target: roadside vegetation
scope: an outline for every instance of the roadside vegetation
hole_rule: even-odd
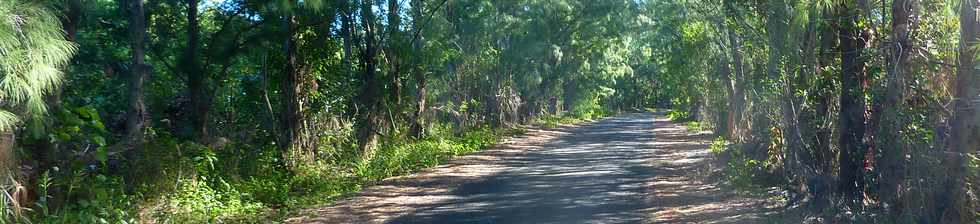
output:
[[[786,213],[799,217],[776,222],[848,223],[977,223],[977,152],[980,148],[980,123],[975,105],[980,88],[975,41],[980,35],[976,1],[893,0],[877,1],[663,1],[654,3],[661,41],[657,43],[660,95],[654,98],[670,105],[673,110],[668,114],[673,120],[686,123],[692,131],[711,130],[718,138],[710,148],[724,164],[727,184],[748,193],[778,197],[785,202]]]
[[[0,0],[0,192],[0,223],[262,223],[278,221],[294,210],[330,202],[392,176],[409,174],[488,147],[531,126],[555,127],[605,116],[616,110],[646,107],[649,75],[632,68],[645,63],[635,35],[627,33],[635,21],[611,14],[638,14],[640,9],[630,2],[453,0],[447,1],[390,1],[332,0],[284,1]]]
[[[801,0],[742,1],[594,0],[281,0],[155,1],[133,0],[0,0],[0,222],[64,223],[219,222],[267,222],[298,208],[329,201],[391,176],[407,174],[489,146],[529,124],[552,127],[644,108],[670,108],[669,118],[686,123],[691,131],[711,132],[721,138],[711,147],[725,161],[728,184],[745,189],[766,188],[806,218],[830,222],[968,223],[977,221],[977,152],[980,146],[980,114],[976,109],[980,86],[975,39],[980,38],[975,1],[919,0],[845,1]]]

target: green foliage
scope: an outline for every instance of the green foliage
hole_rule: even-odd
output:
[[[687,111],[675,110],[669,110],[666,114],[667,118],[674,122],[683,122],[688,121],[690,120],[690,116],[688,112]]]
[[[765,162],[754,159],[744,153],[742,149],[738,148],[739,145],[732,144],[723,138],[720,137],[713,141],[708,150],[723,160],[725,166],[723,173],[727,184],[740,191],[752,194],[762,194],[766,193],[767,183],[770,183],[768,177],[766,177],[767,169]]]
[[[498,141],[500,135],[492,130],[484,128],[467,132],[459,137],[453,137],[451,132],[435,133],[432,137],[412,142],[385,145],[380,151],[377,159],[372,160],[365,164],[358,164],[355,169],[355,174],[359,177],[371,182],[380,180],[388,177],[407,174],[443,163],[452,157],[476,151],[490,146]],[[449,130],[436,128],[438,130]]]
[[[139,218],[134,208],[137,207],[139,196],[126,193],[122,178],[80,171],[75,171],[67,176],[51,179],[43,189],[68,189],[62,193],[79,200],[70,202],[62,207],[49,208],[47,200],[39,200],[41,211],[36,214],[36,223],[139,223]],[[38,197],[49,197],[49,195],[43,194]]]
[[[705,122],[693,121],[689,121],[685,123],[685,127],[686,127],[688,131],[698,133],[711,131],[711,129],[710,125],[703,123]]]
[[[4,108],[0,109],[0,130],[8,131],[14,128],[19,119],[17,113],[32,118],[43,115],[46,111],[47,106],[44,100],[44,96],[58,88],[62,81],[62,73],[59,68],[67,63],[74,53],[76,48],[74,44],[65,40],[57,16],[37,2],[16,0],[1,0],[0,5],[0,36],[0,81],[0,100],[4,101]]]
[[[211,184],[203,179],[199,181],[187,180],[180,183],[175,192],[168,194],[164,200],[163,208],[155,216],[162,219],[179,223],[203,223],[226,222],[239,222],[251,220],[260,217],[267,209],[262,203],[248,200],[246,192],[240,192],[222,179],[210,181],[216,184]]]
[[[483,128],[473,129],[455,137],[450,127],[442,124],[428,138],[412,141],[383,144],[377,159],[353,164],[339,163],[308,164],[288,171],[277,165],[276,154],[259,154],[248,160],[237,161],[230,155],[252,151],[269,152],[258,149],[235,150],[234,145],[223,148],[209,148],[190,142],[181,142],[164,133],[157,133],[146,156],[154,159],[145,161],[137,171],[157,178],[138,181],[144,184],[138,190],[139,194],[128,194],[122,177],[103,175],[105,164],[95,165],[95,170],[74,171],[71,175],[56,176],[46,181],[43,189],[66,189],[77,201],[58,207],[40,206],[38,212],[31,213],[38,223],[60,223],[71,220],[83,223],[136,223],[138,214],[144,214],[154,220],[183,223],[254,222],[283,216],[295,209],[314,204],[326,203],[340,196],[355,192],[365,186],[389,177],[411,173],[443,163],[456,156],[484,149],[496,143],[503,136],[521,133],[513,129],[494,130]],[[253,173],[246,178],[241,178],[244,173]],[[45,199],[52,194],[42,194]]]
[[[611,96],[614,91],[610,89],[602,87],[608,91],[601,93],[585,94],[589,96],[576,101],[573,101],[572,106],[569,111],[571,117],[578,119],[585,119],[585,120],[603,117],[611,114],[608,107],[602,105],[601,103],[602,99]]]
[[[549,128],[556,128],[561,125],[575,124],[581,121],[580,119],[571,116],[549,115],[545,115],[537,118],[531,122],[532,124]]]

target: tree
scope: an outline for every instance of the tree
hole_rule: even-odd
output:
[[[953,102],[953,115],[950,121],[951,126],[949,144],[950,153],[946,159],[949,171],[947,186],[940,196],[940,201],[946,202],[940,208],[940,218],[939,223],[966,223],[974,220],[974,212],[967,205],[967,196],[968,186],[964,180],[967,172],[966,161],[966,154],[975,153],[980,149],[980,116],[977,106],[980,101],[980,72],[977,65],[977,58],[976,41],[980,36],[980,23],[977,19],[978,0],[965,0],[960,2],[960,40],[956,81],[956,91]]]
[[[729,102],[730,106],[729,110],[728,133],[730,134],[729,138],[737,140],[741,138],[740,134],[742,130],[745,99],[745,95],[744,91],[745,87],[743,59],[741,46],[736,27],[737,20],[739,19],[733,1],[727,0],[724,3],[725,12],[730,25],[726,29],[732,61],[731,61],[733,72],[730,84],[728,85],[731,90],[731,94],[729,98]]]
[[[878,191],[883,205],[892,216],[902,214],[905,206],[902,199],[902,191],[906,188],[904,183],[906,178],[906,156],[909,152],[908,145],[902,134],[906,123],[902,113],[907,106],[905,105],[906,77],[912,71],[909,67],[909,61],[913,47],[910,37],[910,31],[912,12],[912,7],[916,4],[916,0],[895,0],[892,4],[892,40],[889,58],[885,98],[881,106],[885,111],[880,125],[879,138],[883,141],[880,145],[882,155],[878,163],[882,167]]]
[[[413,79],[415,80],[415,103],[413,106],[413,113],[410,118],[409,123],[409,135],[416,138],[420,138],[424,135],[425,129],[425,124],[423,118],[426,108],[426,90],[427,78],[426,71],[423,67],[423,60],[419,57],[414,57],[412,72]],[[425,37],[422,29],[424,21],[423,12],[426,10],[424,0],[411,0],[412,31],[416,33],[411,42],[414,53],[421,53],[425,45]]]
[[[297,29],[296,18],[292,8],[289,8],[282,17],[282,28],[285,32],[284,36],[283,47],[285,58],[285,63],[281,82],[282,86],[280,90],[283,107],[281,123],[282,137],[280,140],[284,155],[287,155],[302,146],[302,123],[305,119],[304,117],[301,99],[303,95],[303,90],[300,83],[302,78],[301,70],[297,53],[295,30]],[[296,3],[291,2],[290,6]]]
[[[0,62],[0,95],[0,99],[3,103],[0,107],[0,169],[0,173],[8,172],[17,162],[15,151],[15,129],[26,119],[37,119],[45,114],[47,110],[45,96],[57,90],[63,79],[61,69],[71,58],[76,50],[75,45],[66,40],[57,16],[38,3],[18,0],[1,0],[0,5],[0,15],[4,15],[0,20]]]
[[[129,18],[131,55],[130,74],[128,85],[128,100],[126,126],[125,142],[128,149],[127,153],[127,158],[132,160],[138,156],[144,144],[144,130],[146,126],[146,120],[147,112],[144,97],[144,83],[146,79],[148,67],[145,63],[145,57],[144,53],[146,29],[145,21],[144,6],[143,0],[130,0],[130,20]]]
[[[189,136],[201,140],[208,137],[207,128],[208,117],[211,103],[209,99],[210,95],[205,91],[206,87],[204,70],[200,64],[200,60],[198,53],[200,50],[200,24],[198,18],[198,0],[187,0],[186,27],[186,46],[180,68],[184,74],[189,95],[190,103],[185,111],[187,111],[189,128]]]
[[[379,114],[379,109],[382,99],[381,91],[383,90],[381,81],[377,74],[378,62],[377,64],[378,40],[375,19],[371,0],[362,0],[360,14],[364,45],[360,54],[362,74],[361,81],[361,88],[358,94],[357,104],[358,106],[357,110],[358,118],[356,136],[357,134],[359,152],[362,154],[362,160],[369,161],[373,156],[381,131],[381,126],[382,118]]]
[[[859,205],[863,197],[863,190],[865,186],[864,174],[866,145],[864,144],[866,104],[864,94],[864,87],[867,81],[866,64],[864,53],[868,38],[867,33],[860,27],[861,11],[851,4],[844,2],[839,5],[838,12],[838,27],[842,70],[840,74],[841,83],[839,128],[840,136],[839,142],[840,148],[839,162],[840,166],[838,193],[849,205]]]

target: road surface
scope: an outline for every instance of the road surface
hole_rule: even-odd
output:
[[[358,194],[328,206],[304,210],[286,223],[758,223],[771,209],[772,203],[766,200],[740,197],[730,190],[720,188],[710,176],[712,159],[708,149],[710,136],[691,133],[682,126],[672,123],[661,114],[647,113],[633,113],[576,126],[565,126],[554,129],[531,129],[525,136],[513,138],[483,152],[460,157],[449,163],[412,175],[389,179]]]

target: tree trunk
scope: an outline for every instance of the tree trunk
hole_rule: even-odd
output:
[[[735,119],[733,111],[731,109],[735,107],[735,103],[734,101],[735,95],[733,86],[734,84],[732,71],[729,60],[726,56],[722,56],[718,66],[720,67],[720,73],[719,75],[725,88],[725,94],[728,96],[727,109],[723,108],[717,108],[716,115],[718,116],[716,124],[715,132],[729,140],[734,139],[734,129],[736,120]]]
[[[16,142],[14,137],[15,133],[13,129],[9,130],[0,130],[0,178],[5,178],[0,181],[5,182],[7,181],[8,175],[16,176],[18,161],[16,157],[15,144]]]
[[[361,62],[363,71],[362,80],[362,86],[358,98],[359,105],[357,130],[358,146],[363,161],[368,161],[372,159],[380,133],[379,127],[381,122],[381,118],[378,114],[378,108],[380,103],[381,91],[380,84],[376,73],[377,65],[376,59],[377,53],[377,46],[375,34],[374,19],[374,15],[372,9],[372,0],[362,0],[361,9],[361,22],[364,30],[364,34],[363,38],[365,43],[361,56]]]
[[[731,119],[730,129],[731,139],[736,140],[740,140],[743,127],[743,116],[745,104],[744,83],[744,71],[742,63],[742,56],[740,50],[741,46],[739,42],[739,39],[734,29],[729,29],[728,34],[728,38],[729,38],[733,69],[733,76],[731,82],[732,94],[730,97],[730,111],[729,111]]]
[[[880,143],[881,154],[877,168],[880,174],[879,193],[880,200],[890,216],[898,216],[903,212],[902,193],[906,176],[906,155],[909,150],[902,134],[906,123],[901,112],[905,109],[905,77],[907,72],[912,70],[907,67],[912,46],[909,37],[910,18],[915,0],[894,0],[892,7],[892,45],[890,50],[885,98],[882,107],[884,113],[881,118],[879,136],[875,137]]]
[[[286,33],[286,37],[283,44],[286,63],[283,72],[282,86],[280,92],[281,101],[283,105],[283,112],[281,121],[282,140],[282,152],[284,156],[288,156],[302,146],[301,133],[303,117],[301,99],[302,95],[301,80],[301,75],[298,66],[296,43],[294,31],[296,28],[296,20],[293,12],[288,12],[283,18],[283,25]],[[288,161],[295,158],[286,158]]]
[[[352,14],[351,7],[348,0],[338,0],[339,7],[340,13],[340,20],[341,22],[340,33],[343,43],[343,52],[344,54],[343,59],[344,65],[351,65],[352,46],[354,45],[352,38],[353,33],[353,18]]]
[[[269,52],[265,51],[262,55],[262,63],[261,72],[262,78],[261,85],[262,103],[267,114],[265,125],[270,132],[271,136],[277,137],[281,137],[279,129],[278,120],[275,112],[274,107],[271,101],[269,92],[270,84],[269,86],[270,80],[269,73],[268,56]]]
[[[742,141],[741,134],[744,122],[743,116],[745,104],[744,81],[744,72],[741,49],[741,44],[737,32],[737,25],[730,25],[727,31],[728,42],[729,40],[732,67],[733,71],[730,86],[731,90],[731,95],[729,98],[729,104],[730,134],[729,138],[738,142]],[[730,0],[724,1],[726,14],[729,20],[734,21],[738,19],[734,6],[734,2]]]
[[[190,104],[183,110],[187,112],[189,127],[187,137],[193,138],[199,140],[204,140],[208,137],[207,128],[207,122],[210,109],[210,102],[209,98],[210,94],[206,94],[205,76],[198,57],[199,41],[198,0],[187,0],[188,7],[187,16],[187,26],[186,30],[187,40],[187,45],[184,54],[181,68],[186,76],[186,85],[189,92]]]
[[[393,88],[388,92],[390,101],[388,102],[394,101],[394,108],[401,108],[401,93],[400,70],[402,65],[400,55],[402,52],[400,46],[403,42],[402,36],[399,30],[401,25],[401,18],[399,14],[400,9],[399,0],[388,0],[388,37],[386,57],[388,57],[388,74],[390,81],[389,85]]]
[[[865,130],[866,116],[865,118],[866,106],[863,84],[867,79],[865,70],[866,60],[862,54],[866,47],[868,35],[858,26],[860,11],[851,7],[846,3],[842,3],[839,8],[838,23],[842,68],[841,77],[840,112],[839,121],[840,144],[839,164],[840,168],[838,193],[848,205],[859,206],[863,197],[863,191],[865,184],[864,174],[866,147],[863,141]]]
[[[956,79],[956,92],[954,100],[954,111],[950,122],[951,126],[949,145],[949,152],[947,160],[949,180],[938,201],[946,203],[940,208],[940,223],[966,223],[975,221],[974,208],[968,207],[967,202],[968,197],[967,192],[970,185],[966,184],[967,167],[966,154],[975,153],[980,149],[980,115],[977,107],[980,102],[980,74],[976,61],[976,52],[973,48],[974,40],[980,39],[980,24],[977,20],[977,8],[980,1],[974,0],[965,0],[961,2],[960,23],[961,35],[958,58],[959,62]]]
[[[133,160],[142,149],[142,145],[144,141],[144,132],[146,116],[146,111],[144,99],[144,89],[143,85],[146,78],[147,67],[144,62],[144,42],[146,33],[144,9],[142,0],[131,0],[130,28],[131,38],[131,75],[129,79],[128,94],[128,107],[126,127],[126,132],[124,141],[129,148],[126,154],[127,159]]]
[[[63,27],[66,36],[66,40],[71,41],[76,41],[77,32],[77,28],[81,18],[82,9],[81,8],[81,0],[67,0],[67,6],[64,19],[62,22]]]
[[[423,117],[426,106],[426,74],[422,67],[422,60],[418,57],[416,57],[413,69],[413,75],[416,87],[414,111],[410,120],[410,131],[410,136],[417,138],[423,137],[425,130]],[[421,29],[423,20],[424,4],[424,0],[412,0],[411,4],[412,12],[412,30],[417,33],[413,41],[413,48],[415,52],[421,52],[425,44],[424,34]]]

